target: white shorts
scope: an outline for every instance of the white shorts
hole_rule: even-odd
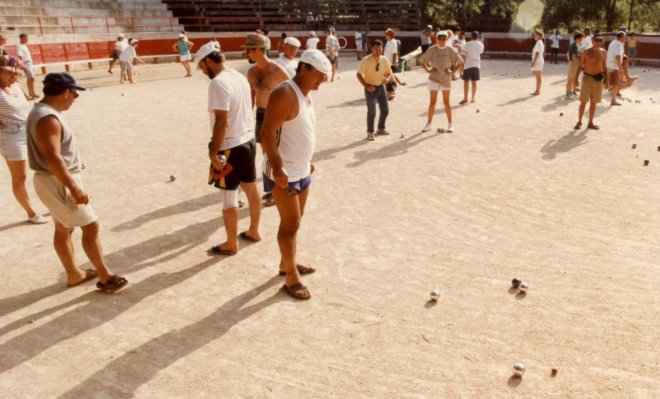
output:
[[[131,72],[131,74],[133,70],[133,66],[132,62],[122,61],[120,61],[120,69],[122,74],[124,73]]]
[[[5,123],[5,128],[0,131],[0,153],[6,161],[23,161],[27,160],[27,143],[26,126],[24,125]]]
[[[544,60],[540,58],[536,60],[535,66],[530,69],[533,71],[542,71],[544,66]]]
[[[180,62],[192,61],[192,56],[189,54],[187,55],[180,55]]]
[[[80,205],[76,203],[70,192],[54,175],[43,172],[36,172],[34,176],[34,185],[36,194],[42,202],[48,209],[54,221],[58,222],[67,228],[86,226],[96,221],[98,218],[91,205]],[[75,180],[79,187],[83,188],[79,173],[72,173],[71,176]]]
[[[443,86],[436,82],[431,80],[428,80],[428,90],[431,91],[448,91],[452,89],[449,87]]]

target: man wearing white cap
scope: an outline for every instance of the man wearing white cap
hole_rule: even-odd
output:
[[[289,76],[289,78],[293,78],[295,76],[298,63],[298,61],[296,58],[297,52],[301,45],[300,41],[294,37],[288,37],[284,39],[284,45],[281,53],[277,61],[285,70]]]
[[[308,92],[318,89],[323,82],[327,81],[332,71],[330,63],[326,56],[319,50],[307,50],[302,54],[295,77],[276,88],[270,95],[262,131],[262,143],[265,154],[263,162],[264,189],[272,191],[281,219],[277,237],[281,255],[279,274],[285,276],[284,288],[288,294],[297,299],[305,300],[311,297],[308,289],[301,283],[300,275],[314,272],[315,268],[299,265],[296,261],[296,237],[305,208],[314,167],[311,162],[315,147],[316,121],[313,104]]]
[[[318,44],[320,40],[314,31],[310,31],[309,36],[311,36],[307,39],[306,44],[306,49],[316,49],[318,48]]]
[[[259,195],[256,186],[256,170],[255,166],[256,146],[254,138],[251,96],[249,83],[241,73],[224,65],[225,57],[212,43],[206,43],[196,53],[195,62],[203,73],[211,79],[208,95],[208,110],[211,118],[212,136],[209,146],[210,170],[208,183],[220,189],[223,206],[222,212],[227,238],[225,242],[210,248],[209,253],[223,255],[235,255],[238,251],[238,238],[254,242],[261,240],[258,230],[260,215]],[[250,225],[248,230],[238,234],[239,203],[237,190],[240,185],[247,197],[250,210]]]

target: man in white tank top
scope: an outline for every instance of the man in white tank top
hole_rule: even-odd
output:
[[[302,55],[294,78],[282,84],[270,94],[265,118],[262,129],[262,147],[265,153],[263,164],[264,190],[272,192],[281,220],[277,237],[281,255],[279,274],[285,276],[284,288],[293,298],[305,300],[311,297],[308,289],[301,283],[300,275],[312,273],[316,270],[296,263],[296,237],[309,193],[309,187],[314,168],[311,162],[315,144],[315,129],[316,121],[312,101],[308,94],[330,78],[332,71],[332,67],[328,59],[320,50],[306,50]]]

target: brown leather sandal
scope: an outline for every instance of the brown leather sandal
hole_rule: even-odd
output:
[[[312,297],[310,293],[306,286],[299,282],[291,286],[283,285],[283,289],[292,297],[295,299],[304,300],[308,300]]]
[[[315,268],[302,265],[301,264],[297,264],[297,268],[300,275],[311,274],[315,272],[316,270]],[[280,276],[285,276],[287,272],[282,271],[278,271]]]

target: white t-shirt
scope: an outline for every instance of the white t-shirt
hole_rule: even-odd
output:
[[[619,40],[615,40],[608,45],[606,63],[608,70],[620,70],[616,62],[616,55],[620,56],[620,62],[624,61],[623,60],[624,52],[624,45]]]
[[[23,62],[28,62],[32,63],[32,59],[30,51],[27,45],[18,43],[20,44],[17,44],[17,56],[21,58]]]
[[[298,65],[299,61],[296,59],[291,60],[283,55],[280,55],[277,60],[277,63],[283,67],[289,76],[289,78],[293,78],[296,74],[296,69]]]
[[[137,57],[136,51],[134,46],[130,45],[128,45],[122,52],[119,57],[119,61],[122,62],[127,62],[132,63],[133,59]]]
[[[247,142],[254,138],[254,125],[251,98],[250,86],[245,76],[232,68],[226,68],[220,73],[210,82],[208,94],[208,108],[210,115],[210,124],[212,130],[215,124],[215,117],[214,110],[228,111],[228,116],[227,121],[228,125],[228,129],[220,150],[232,148]]]
[[[466,43],[462,46],[461,53],[465,55],[464,69],[475,68],[480,68],[480,57],[484,50],[484,44],[477,40],[472,40]]]
[[[536,53],[538,53],[538,57],[533,67],[532,68],[533,71],[542,71],[542,70],[544,66],[544,58],[545,46],[542,39],[541,40],[537,40],[532,52],[532,60],[534,60],[534,57]]]
[[[307,39],[306,46],[307,49],[317,49],[318,44],[320,40],[316,37],[311,37]]]
[[[391,40],[387,40],[384,48],[383,55],[387,58],[390,63],[392,63],[393,57],[391,57],[395,54],[398,54],[398,46],[396,40],[392,39]]]
[[[560,46],[560,40],[562,39],[561,35],[556,34],[558,35],[552,34],[554,35],[549,36],[549,40],[551,40],[551,48],[559,48]]]
[[[326,54],[329,56],[337,56],[339,51],[340,46],[339,43],[338,39],[334,36],[332,35],[328,35],[330,36],[326,36]]]
[[[114,50],[116,50],[120,52],[120,55],[129,45],[126,40],[121,40],[123,41],[116,41],[114,45]]]

